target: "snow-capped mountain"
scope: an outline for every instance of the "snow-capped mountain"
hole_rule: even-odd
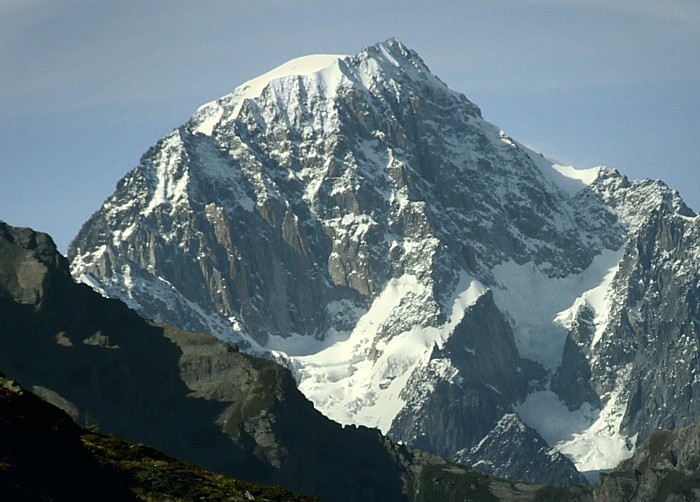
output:
[[[630,181],[615,170],[602,167],[586,170],[557,165],[524,147],[482,118],[479,108],[434,76],[418,55],[394,39],[349,56],[321,55],[296,59],[199,108],[189,121],[153,146],[82,229],[68,251],[74,277],[110,297],[120,298],[147,317],[234,340],[248,351],[269,353],[294,370],[299,387],[324,414],[342,423],[377,427],[396,439],[450,458],[485,465],[502,475],[492,455],[494,437],[509,438],[533,453],[526,459],[516,453],[496,461],[529,481],[569,483],[582,481],[564,453],[583,471],[612,467],[658,426],[681,426],[700,418],[695,396],[698,392],[698,220],[675,192],[658,181]]]

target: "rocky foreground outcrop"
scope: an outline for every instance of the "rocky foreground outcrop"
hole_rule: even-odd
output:
[[[288,490],[240,481],[178,461],[144,445],[129,443],[79,427],[65,412],[37,397],[6,376],[0,374],[0,493],[2,500],[72,501],[77,500],[217,500],[246,501],[250,500],[313,501],[315,497],[296,494]]]

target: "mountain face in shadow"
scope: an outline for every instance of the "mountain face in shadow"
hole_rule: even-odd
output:
[[[318,500],[314,497],[299,495],[284,489],[235,480],[173,459],[154,449],[140,444],[128,443],[113,436],[107,436],[79,427],[66,413],[24,389],[15,381],[0,373],[0,495],[4,500],[43,501],[107,500],[250,500],[253,496],[263,500],[306,501]]]
[[[0,316],[3,328],[0,337],[0,367],[38,395],[68,411],[79,424],[108,432],[130,441],[147,443],[177,457],[213,470],[268,483],[274,483],[341,498],[368,484],[359,480],[375,478],[376,499],[395,498],[404,490],[399,469],[378,432],[353,428],[346,430],[321,416],[297,390],[289,371],[272,362],[239,353],[235,347],[205,334],[187,332],[146,322],[119,301],[103,298],[90,289],[72,282],[65,259],[58,254],[49,236],[26,229],[15,229],[3,224],[0,228]],[[335,458],[338,451],[344,451],[342,464]]]

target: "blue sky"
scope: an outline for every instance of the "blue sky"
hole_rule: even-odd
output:
[[[583,168],[601,164],[614,166],[631,178],[660,178],[679,190],[692,209],[700,209],[700,3],[695,0],[445,0],[441,2],[407,1],[261,0],[254,1],[191,0],[0,0],[0,220],[51,232],[63,252],[74,235],[151,144],[184,122],[200,104],[230,92],[235,86],[294,57],[316,53],[355,53],[363,47],[395,36],[415,50],[441,79],[479,105],[485,117],[508,132],[511,136],[545,154]]]

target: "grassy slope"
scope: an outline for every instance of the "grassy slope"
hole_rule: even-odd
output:
[[[202,469],[169,457],[157,450],[141,445],[124,442],[114,437],[95,433],[78,427],[67,414],[23,389],[13,381],[3,375],[0,379],[0,498],[4,500],[78,500],[83,499],[106,500],[248,500],[291,501],[317,500],[313,497],[300,495],[279,487],[270,487],[238,480]]]

